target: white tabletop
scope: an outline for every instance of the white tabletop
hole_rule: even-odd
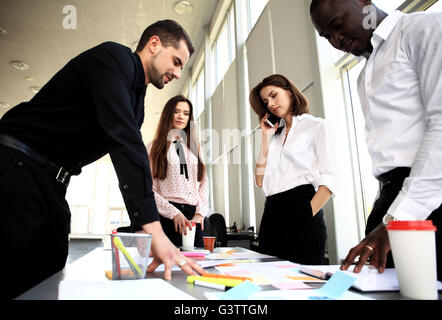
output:
[[[105,270],[112,270],[111,251],[101,248],[97,248],[79,259],[73,263],[68,265],[62,270],[16,298],[19,300],[56,300],[59,296],[59,286],[62,281],[62,289],[70,288],[68,287],[73,284],[83,284],[87,285],[87,282],[96,284],[110,281],[105,276]],[[174,297],[183,299],[187,298],[194,298],[200,300],[206,300],[205,292],[210,292],[219,293],[219,290],[196,286],[187,282],[187,274],[180,270],[172,271],[172,280],[166,282],[165,290],[170,285],[182,292],[182,296],[176,295],[166,297],[174,301]],[[390,292],[364,293],[351,289],[350,291],[357,293],[370,298],[385,300],[409,300],[401,296],[398,291]],[[156,272],[148,274],[147,279],[163,279],[163,271]],[[214,267],[206,268],[207,272],[217,273]],[[275,290],[270,286],[263,286],[263,290]],[[257,259],[257,261],[267,261],[276,259]],[[228,248],[230,249],[249,250],[241,248]],[[157,285],[162,285],[157,281],[152,281]],[[160,294],[156,298],[164,298]],[[442,295],[439,293],[439,299],[442,299]],[[150,299],[147,295],[144,299]]]

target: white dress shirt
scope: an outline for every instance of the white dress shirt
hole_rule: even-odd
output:
[[[334,195],[335,185],[334,176],[335,172],[335,168],[332,144],[329,129],[325,120],[306,114],[298,116],[294,116],[285,144],[283,145],[286,134],[286,127],[284,119],[280,120],[279,126],[285,126],[279,135],[274,135],[270,141],[267,161],[262,184],[262,188],[266,196],[268,196],[287,191],[303,184],[312,184],[316,189],[321,185],[325,185]]]
[[[373,161],[373,174],[378,176],[397,167],[412,167],[410,177],[405,180],[401,191],[387,212],[399,220],[424,220],[442,203],[442,22],[442,13],[422,13],[405,14],[395,11],[383,20],[373,34],[372,39],[373,51],[358,79],[358,90],[362,108],[365,118],[365,130],[369,153]]]

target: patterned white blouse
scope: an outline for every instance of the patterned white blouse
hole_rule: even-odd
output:
[[[209,185],[206,173],[203,179],[200,183],[197,178],[198,174],[198,160],[181,138],[180,140],[183,147],[186,159],[189,179],[187,180],[185,174],[180,174],[180,160],[173,143],[170,144],[167,155],[168,165],[165,179],[161,180],[157,178],[153,178],[153,189],[158,210],[161,215],[172,220],[180,211],[176,207],[169,203],[169,201],[196,206],[196,212],[206,217],[209,207]],[[151,152],[153,142],[149,142],[146,146],[147,151],[149,155],[150,166],[152,167]]]

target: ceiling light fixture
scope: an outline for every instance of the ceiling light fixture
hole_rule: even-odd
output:
[[[0,27],[0,34],[7,34],[7,32],[4,28]]]
[[[29,65],[26,64],[26,63],[19,61],[11,61],[10,64],[12,67],[16,69],[21,71],[25,71],[29,69]]]
[[[35,79],[34,78],[30,76],[26,76],[25,79],[28,81],[34,81]]]
[[[188,1],[179,1],[174,4],[174,9],[177,14],[182,15],[189,15],[192,13],[193,9],[193,5]]]
[[[42,87],[37,86],[33,86],[29,88],[33,93],[38,93],[41,88]]]
[[[5,102],[0,102],[0,108],[7,109],[10,107],[10,104],[9,104]]]

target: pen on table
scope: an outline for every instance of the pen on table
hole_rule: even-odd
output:
[[[233,287],[240,284],[244,282],[245,281],[232,279],[213,278],[209,278],[201,276],[188,276],[187,278],[187,282],[194,284],[195,281],[201,281],[219,284],[224,285],[228,287]]]
[[[114,243],[114,237],[111,236],[111,242],[114,249],[116,263],[116,267],[117,273],[119,280],[121,277],[121,270],[119,256],[119,252],[117,248]],[[112,232],[112,234],[116,235],[117,234],[117,230],[114,229]]]
[[[236,276],[220,274],[212,273],[206,273],[202,274],[203,277],[218,278],[227,279],[231,279],[240,280],[247,281],[245,280],[253,281],[253,279],[249,277]]]
[[[331,274],[327,272],[323,272],[320,270],[319,270],[308,268],[304,266],[300,266],[299,271],[302,273],[324,280],[328,280],[331,276]]]
[[[196,280],[194,281],[194,285],[210,288],[226,291],[232,288],[232,287],[221,284],[209,282]]]

